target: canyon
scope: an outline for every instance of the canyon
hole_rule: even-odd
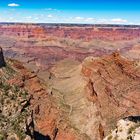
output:
[[[56,62],[68,58],[80,61],[89,56],[102,56],[107,54],[111,54],[113,52],[117,50],[124,56],[128,58],[138,60],[140,55],[139,49],[140,45],[139,43],[140,33],[140,27],[134,26],[126,27],[112,26],[114,27],[108,25],[107,27],[89,26],[67,25],[67,26],[36,24],[0,24],[0,43],[3,48],[4,54],[9,57],[30,63],[37,63],[35,64],[43,68],[48,68]]]
[[[25,108],[23,113],[26,109],[27,117],[21,115],[24,121],[20,123],[23,137],[19,137],[16,131],[11,135],[17,140],[20,139],[29,140],[33,139],[38,140],[66,140],[116,140],[116,136],[122,138],[120,133],[117,133],[115,128],[118,120],[119,121],[124,123],[116,126],[123,127],[120,125],[125,125],[125,121],[131,124],[129,116],[140,116],[140,26],[134,26],[100,25],[80,25],[34,24],[4,23],[0,25],[0,44],[1,48],[0,59],[0,73],[2,81],[3,82],[10,87],[6,89],[9,95],[5,95],[2,88],[0,93],[8,100],[11,92],[16,92],[19,103],[22,102],[21,98],[19,94],[22,90],[22,93],[27,92],[27,97],[25,102],[26,108],[22,103],[20,107]],[[5,102],[2,109],[2,114],[7,110],[11,109]],[[13,127],[7,125],[10,129],[7,138],[13,129]],[[139,133],[139,121],[137,124],[133,123],[138,129]],[[5,130],[0,127],[0,135]],[[132,137],[140,138],[140,135],[136,136],[132,134]],[[18,86],[18,91],[13,89]],[[15,101],[10,104],[16,104]],[[11,113],[11,118],[14,116]],[[114,128],[115,130],[111,132]]]

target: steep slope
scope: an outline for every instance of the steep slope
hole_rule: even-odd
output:
[[[5,66],[5,62],[2,49],[0,46],[0,68],[1,68]]]
[[[30,138],[31,137],[27,135],[27,129],[28,125],[26,121],[27,121],[27,119],[31,117],[31,111],[29,107],[29,103],[31,98],[28,92],[23,88],[21,88],[22,84],[23,83],[14,84],[10,84],[10,79],[19,74],[18,72],[13,69],[12,65],[13,61],[7,59],[5,64],[4,58],[2,53],[2,49],[1,48],[0,57],[0,66],[1,64],[0,73],[0,116],[0,139],[2,140],[6,140],[17,139],[15,140],[22,139],[20,140],[24,139],[29,140]]]
[[[72,126],[78,131],[83,134],[85,134],[87,139],[96,140],[101,140],[108,134],[111,129],[115,127],[116,121],[124,117],[132,115],[140,115],[140,67],[139,62],[130,61],[122,57],[118,53],[114,53],[114,54],[100,58],[94,57],[90,57],[86,58],[82,64],[76,63],[69,60],[65,60],[57,63],[51,70],[51,76],[49,81],[51,93],[57,100],[60,108],[66,107],[65,111],[68,116]]]
[[[102,128],[102,131],[104,131],[105,136],[111,128],[112,127],[113,127],[115,121],[120,118],[131,115],[139,115],[140,113],[140,68],[139,63],[135,63],[127,60],[126,59],[121,57],[118,53],[115,53],[111,56],[104,57],[101,59],[97,58],[97,59],[86,60],[83,64],[83,68],[82,70],[83,74],[87,77],[89,81],[87,86],[86,89],[86,94],[88,99],[95,104],[98,109],[98,116],[100,116],[100,118],[98,121],[100,126],[101,124]]]
[[[0,70],[0,77],[1,75],[0,84],[0,101],[1,99],[0,106],[0,139],[5,140],[10,140],[14,139],[19,140],[40,140],[44,139],[51,140],[63,140],[61,139],[80,140],[85,139],[83,135],[75,131],[75,129],[71,126],[68,118],[63,110],[58,107],[55,100],[50,93],[50,96],[47,91],[47,86],[41,82],[35,73],[27,70],[23,65],[23,64],[17,61],[9,59],[7,59],[4,62],[0,61],[1,64],[3,64]],[[1,60],[4,60],[3,55],[2,58]]]
[[[35,73],[26,70],[20,62],[6,59],[6,64],[1,50],[1,52],[1,59],[0,63],[2,68],[0,70],[1,80],[0,84],[1,104],[1,115],[0,128],[1,138],[5,139],[6,137],[20,139],[47,139],[60,140],[64,139],[73,140],[102,140],[115,126],[118,119],[133,115],[140,115],[140,66],[139,62],[130,61],[122,57],[117,53],[100,58],[96,57],[89,57],[84,60],[82,64],[77,61],[74,61],[70,59],[66,59],[57,63],[55,66],[50,69],[50,73],[47,80],[45,75],[40,78],[45,78],[47,85],[40,81]]]

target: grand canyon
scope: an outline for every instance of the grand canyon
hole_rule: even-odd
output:
[[[59,24],[34,24],[12,23],[1,23],[0,26],[0,85],[0,140],[86,140],[140,140],[140,26],[132,25],[113,25]]]

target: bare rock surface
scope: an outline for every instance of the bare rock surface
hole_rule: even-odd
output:
[[[134,61],[130,61],[125,58],[121,56],[117,52],[107,56],[101,57],[89,57],[84,60],[82,64],[80,64],[66,60],[59,62],[51,69],[52,76],[48,83],[50,86],[51,93],[57,101],[59,107],[64,110],[66,115],[68,116],[72,126],[74,128],[81,133],[86,134],[86,139],[97,140],[101,140],[115,127],[117,120],[132,115],[139,115],[140,113],[140,70],[139,63]]]
[[[6,65],[5,62],[2,49],[0,46],[0,68],[4,67]]]
[[[122,119],[118,121],[116,129],[111,132],[111,134],[110,134],[103,140],[127,140],[125,139],[130,140],[139,140],[140,138],[140,116],[132,116],[128,117],[124,119]]]
[[[140,36],[140,29],[135,27],[110,27],[89,27],[51,27],[39,25],[19,24],[6,24],[4,25],[0,25],[0,46],[3,46],[4,55],[10,58],[18,60],[18,61],[6,59],[6,66],[3,56],[2,50],[0,50],[0,63],[1,67],[0,71],[1,79],[0,98],[5,101],[1,103],[1,110],[2,118],[0,132],[0,136],[9,139],[43,139],[61,140],[65,139],[70,140],[103,140],[115,127],[118,120],[131,115],[136,116],[140,116],[140,52],[139,54],[140,46],[139,42]],[[13,123],[9,122],[13,118],[15,123],[15,118],[18,116],[22,122],[16,123],[18,130],[13,128]],[[139,128],[136,129],[136,134],[139,133]],[[23,95],[26,90],[27,96]],[[25,138],[20,138],[19,134],[24,137]],[[25,68],[24,66],[30,69],[30,71]],[[3,131],[7,130],[6,135]],[[112,54],[112,53],[117,50],[117,52]]]
[[[130,61],[129,61],[125,58],[121,57],[118,53],[114,53],[114,54],[100,58],[94,59],[87,59],[84,61],[82,71],[84,75],[88,78],[88,83],[86,89],[86,95],[89,101],[94,102],[92,103],[96,105],[98,113],[97,113],[100,118],[97,122],[102,125],[103,130],[105,136],[111,128],[114,127],[116,121],[121,118],[132,115],[139,115],[140,113],[140,68],[138,64],[134,62]]]
[[[43,69],[47,69],[53,65],[57,62],[64,59],[70,59],[82,62],[86,57],[90,56],[99,57],[104,55],[109,54],[117,50],[124,56],[130,59],[139,60],[140,56],[140,51],[139,53],[140,46],[139,42],[140,36],[140,31],[139,27],[120,27],[116,26],[98,27],[91,26],[89,27],[85,26],[81,27],[77,25],[78,26],[51,26],[35,24],[2,24],[0,27],[0,44],[3,48],[5,56],[16,59],[20,61],[24,62],[33,70],[35,66]],[[32,67],[29,66],[32,65]]]
[[[13,140],[11,139],[20,140],[31,140],[31,139],[35,140],[46,139],[61,140],[66,138],[72,140],[84,140],[84,136],[76,131],[71,126],[68,118],[65,114],[57,105],[52,95],[49,95],[47,91],[47,86],[41,82],[35,73],[27,70],[23,65],[23,64],[17,61],[10,59],[6,59],[6,66],[0,69],[0,77],[1,75],[0,83],[0,101],[1,99],[0,106],[0,139],[5,140]]]

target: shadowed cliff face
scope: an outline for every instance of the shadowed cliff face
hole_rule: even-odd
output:
[[[0,48],[0,68],[4,67],[6,65],[3,54],[2,48]]]

